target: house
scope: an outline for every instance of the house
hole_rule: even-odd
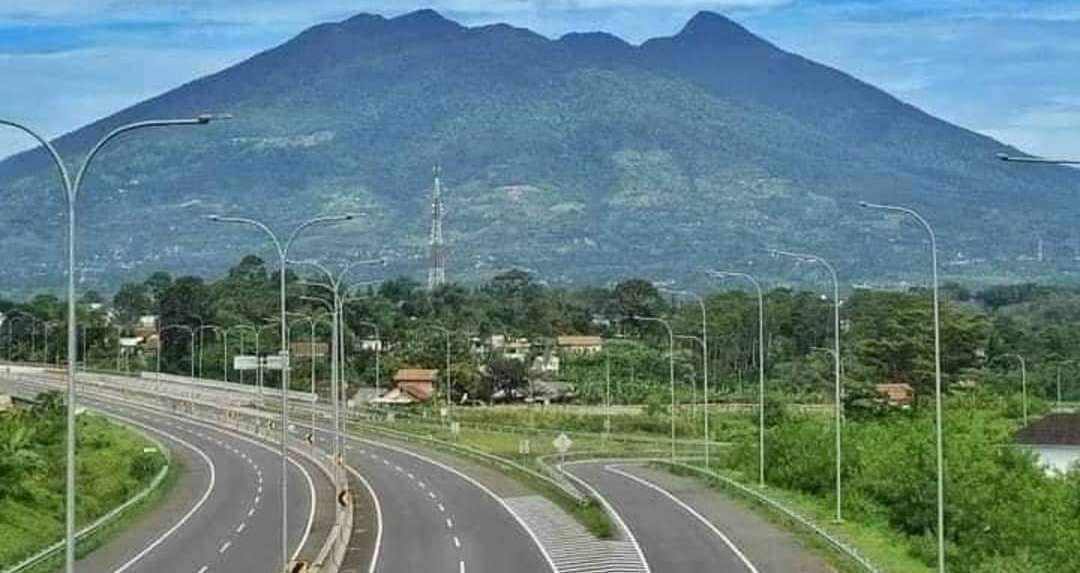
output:
[[[508,339],[498,348],[492,348],[501,351],[504,357],[521,361],[525,361],[531,351],[532,345],[528,339]]]
[[[377,352],[381,352],[383,349],[383,345],[381,339],[373,338],[367,338],[360,341],[360,349],[364,351]]]
[[[1015,436],[1015,442],[1020,446],[1035,452],[1048,474],[1052,475],[1065,473],[1080,461],[1080,413],[1052,413],[1025,427]]]
[[[397,371],[392,378],[393,387],[384,395],[370,401],[377,404],[411,404],[429,402],[435,395],[435,384],[439,375],[439,370],[425,369],[404,368]]]
[[[599,336],[566,335],[557,337],[557,344],[560,351],[572,354],[593,354],[602,351],[603,347],[603,339]]]
[[[551,354],[543,354],[536,357],[533,362],[532,370],[537,373],[543,375],[558,375],[560,368],[560,359],[557,355]]]
[[[875,385],[875,393],[887,404],[891,406],[897,406],[907,408],[911,406],[914,400],[914,389],[910,384],[904,383],[884,383]]]

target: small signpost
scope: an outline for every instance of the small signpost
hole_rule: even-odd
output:
[[[565,455],[570,449],[574,442],[564,433],[560,433],[553,442],[553,445],[560,454],[560,464],[565,460]]]
[[[461,427],[460,426],[460,422],[453,421],[450,426],[451,434],[456,437],[460,434]]]
[[[531,452],[531,444],[529,439],[520,439],[519,444],[518,451],[520,455],[525,456],[529,456]]]
[[[234,356],[234,362],[233,366],[234,370],[244,370],[249,371],[258,369],[259,361],[256,356],[246,355],[241,355],[239,356]]]
[[[441,408],[440,409],[440,416],[441,418],[445,418],[447,417],[449,413],[448,408],[444,407],[443,407]]]

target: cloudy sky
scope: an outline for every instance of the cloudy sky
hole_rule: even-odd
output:
[[[345,18],[359,12],[378,12],[389,16],[428,6],[468,25],[507,22],[555,37],[570,31],[606,30],[633,42],[675,33],[699,9],[719,10],[781,47],[854,74],[940,117],[1043,155],[1080,157],[1080,0],[733,0],[714,2],[691,0],[304,0],[0,0],[0,116],[26,121],[53,137],[194,78],[220,69],[285,40],[314,23]],[[0,157],[29,145],[14,134],[0,134]]]

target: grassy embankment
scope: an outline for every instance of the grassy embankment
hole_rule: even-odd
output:
[[[62,538],[64,530],[64,411],[57,400],[47,400],[44,405],[23,411],[0,414],[0,567],[12,566]],[[86,414],[79,418],[79,467],[77,521],[81,526],[92,522],[134,496],[152,482],[166,462],[165,456],[145,437],[99,416]],[[82,555],[98,546],[162,498],[176,477],[175,466],[157,490],[129,509],[122,517],[80,542],[78,550]],[[34,570],[45,570],[57,563],[53,561],[39,566]]]

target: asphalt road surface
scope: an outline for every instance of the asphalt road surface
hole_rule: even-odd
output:
[[[280,455],[270,446],[211,425],[130,405],[85,391],[80,397],[81,404],[109,415],[141,429],[163,442],[183,467],[176,484],[159,506],[141,517],[99,549],[79,560],[78,571],[91,573],[151,571],[161,573],[265,572],[279,570],[281,559]],[[313,553],[325,538],[328,515],[332,515],[335,491],[327,478],[310,463],[301,460],[289,466],[289,557]],[[44,384],[21,382],[14,393],[32,396],[44,388]]]
[[[609,461],[565,465],[565,469],[592,488],[618,514],[639,544],[652,571],[658,573],[698,573],[704,571],[723,573],[826,573],[833,571],[791,536],[775,527],[759,516],[727,499],[696,481],[633,464],[613,464]]]
[[[383,518],[381,542],[374,573],[554,573],[554,568],[531,534],[502,503],[496,494],[478,482],[434,459],[403,449],[393,443],[350,437],[346,439],[345,459],[348,465],[366,479],[378,500]],[[330,450],[329,432],[324,429],[318,432],[319,443],[325,449]]]

